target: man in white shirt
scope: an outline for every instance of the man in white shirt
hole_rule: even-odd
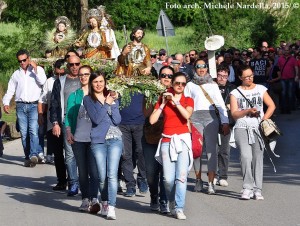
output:
[[[8,84],[8,88],[6,93],[3,99],[4,111],[8,114],[10,110],[9,103],[15,93],[16,109],[17,119],[19,124],[22,142],[23,147],[25,155],[25,159],[24,166],[29,167],[34,167],[38,161],[39,151],[38,144],[39,146],[38,131],[38,113],[37,108],[38,102],[42,89],[42,87],[46,80],[46,75],[44,69],[36,64],[35,62],[31,61],[30,56],[28,50],[22,49],[17,52],[16,56],[18,61],[21,67],[13,73]],[[28,135],[30,140],[30,146],[26,142]]]

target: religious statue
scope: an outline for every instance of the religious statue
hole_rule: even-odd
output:
[[[55,23],[55,27],[52,31],[48,31],[46,32],[45,45],[46,50],[50,50],[51,52],[51,56],[54,57],[59,58],[63,58],[72,44],[75,40],[75,32],[70,28],[71,24],[70,20],[66,17],[64,16],[60,16],[56,18]]]
[[[108,59],[112,58],[116,59],[120,53],[116,40],[114,32],[112,29],[113,27],[113,23],[111,19],[110,15],[106,14],[104,6],[100,6],[96,9],[90,9],[87,13],[86,18],[88,25],[83,31],[80,36],[75,43],[75,46],[78,47],[84,48],[83,54],[84,58]]]
[[[150,51],[147,45],[143,44],[141,41],[145,34],[144,30],[140,27],[136,27],[131,31],[130,38],[131,42],[124,46],[122,51],[118,58],[118,65],[115,74],[119,76],[123,76],[128,77],[140,75],[149,75],[151,72],[151,68],[152,66],[150,56]]]

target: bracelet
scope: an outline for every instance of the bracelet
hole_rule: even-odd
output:
[[[163,111],[163,108],[159,107],[160,110]]]

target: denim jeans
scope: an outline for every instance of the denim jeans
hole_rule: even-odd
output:
[[[80,188],[82,195],[82,199],[86,198],[90,199],[95,198],[97,198],[98,192],[98,174],[95,159],[91,151],[91,146],[90,142],[76,142],[76,140],[72,146],[72,147],[78,168],[79,174],[79,182]]]
[[[182,152],[178,154],[177,161],[171,161],[169,153],[169,149],[170,143],[165,141],[161,146],[161,152],[163,164],[164,181],[166,192],[169,202],[175,202],[175,208],[183,210],[184,209],[186,193],[187,185],[187,179],[189,163],[189,159],[188,148],[184,142],[182,142]]]
[[[281,80],[282,88],[282,97],[281,106],[283,111],[290,111],[294,109],[295,107],[295,84],[294,79],[283,79]]]
[[[74,153],[72,149],[72,146],[68,143],[67,138],[66,128],[64,124],[63,124],[61,129],[62,129],[63,134],[63,138],[65,154],[65,160],[68,176],[68,181],[70,185],[77,184],[78,184],[78,180],[77,167],[76,160],[74,156]]]
[[[16,103],[16,112],[20,130],[21,136],[22,144],[26,158],[30,158],[32,156],[37,156],[39,152],[39,148],[38,127],[38,117],[37,104]],[[31,142],[26,142],[28,135],[30,141]],[[28,148],[28,143],[29,143],[29,147]]]
[[[133,157],[133,153],[135,154],[137,163],[138,171],[138,180],[142,180],[146,181],[146,175],[145,162],[142,148],[142,144],[141,140],[143,135],[143,124],[139,124],[141,125],[119,125],[119,127],[122,133],[123,137],[123,142],[124,148],[123,146],[122,164],[122,168],[127,188],[135,188],[136,184],[136,182],[133,173],[134,168]]]
[[[145,162],[146,170],[147,182],[149,187],[151,199],[159,196],[159,201],[167,201],[166,193],[164,184],[163,179],[163,170],[162,165],[154,158],[158,145],[156,144],[148,144],[145,139],[144,136],[142,139],[142,143]]]
[[[108,205],[115,206],[116,204],[116,200],[118,184],[118,168],[120,159],[122,152],[122,138],[107,139],[104,143],[91,144],[91,150],[96,162],[98,172],[99,182],[99,187],[101,195],[101,201],[108,201]]]
[[[66,176],[66,168],[63,150],[63,137],[62,133],[59,137],[55,137],[57,136],[53,135],[52,130],[48,130],[50,131],[47,131],[47,152],[50,151],[54,153],[54,161],[56,172],[58,183],[62,184],[66,184],[67,181]]]

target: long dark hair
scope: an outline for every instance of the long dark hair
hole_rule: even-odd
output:
[[[91,97],[95,102],[98,101],[98,98],[97,98],[94,90],[92,86],[92,84],[93,80],[97,78],[98,77],[102,76],[104,80],[105,84],[105,89],[104,87],[103,94],[105,98],[108,94],[109,93],[106,87],[107,82],[105,72],[99,70],[99,71],[94,72],[96,73],[91,73],[89,80],[89,96],[91,96]]]

